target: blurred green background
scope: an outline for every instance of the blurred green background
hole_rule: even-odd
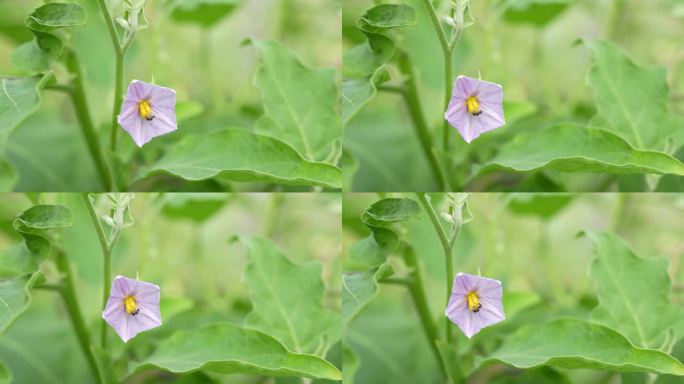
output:
[[[241,279],[247,260],[242,243],[229,241],[234,236],[262,235],[273,241],[289,259],[298,264],[316,261],[322,263],[322,278],[326,287],[324,306],[336,310],[340,308],[341,261],[340,224],[341,200],[339,194],[136,194],[130,211],[136,223],[124,230],[113,256],[112,275],[122,275],[154,283],[161,286],[163,326],[141,334],[124,345],[110,328],[109,334],[115,357],[125,355],[133,361],[142,359],[157,341],[179,329],[194,329],[204,324],[225,321],[240,324],[251,309],[249,288]],[[29,308],[0,339],[0,358],[12,369],[16,383],[88,383],[91,377],[61,300],[57,294],[43,290],[32,290],[33,302]],[[74,226],[59,232],[63,248],[74,266],[80,305],[93,336],[98,335],[101,323],[101,302],[102,256],[96,233],[78,194],[42,194],[40,202],[67,205],[74,213]],[[22,194],[1,194],[0,199],[0,251],[20,240],[11,224],[16,215],[33,204]],[[192,374],[181,382],[221,383],[266,383],[262,377]],[[131,382],[174,382],[174,376],[153,371],[147,371],[135,376]],[[44,263],[42,270],[48,279],[54,279],[57,272],[51,263]]]
[[[454,251],[454,272],[477,274],[499,280],[503,283],[506,320],[502,323],[486,329],[469,340],[456,329],[456,342],[460,350],[472,348],[475,354],[485,356],[495,348],[502,338],[526,324],[540,324],[552,318],[564,316],[587,318],[597,301],[589,271],[590,264],[594,257],[591,241],[586,237],[577,237],[581,231],[610,230],[621,236],[641,258],[666,257],[669,261],[669,273],[673,286],[671,301],[684,307],[684,239],[681,234],[684,223],[684,194],[605,194],[555,195],[477,193],[470,195],[469,203],[474,219],[464,226]],[[439,383],[440,372],[426,340],[411,298],[404,286],[381,283],[379,293],[352,323],[345,335],[347,343],[359,354],[361,364],[355,378],[358,383],[390,382],[395,383]],[[441,328],[444,317],[444,262],[440,242],[428,218],[423,212],[421,218],[398,226],[400,237],[413,246],[424,273],[425,287],[431,312]],[[346,256],[350,245],[370,234],[360,219],[361,213],[379,198],[373,194],[345,194],[343,201],[343,244]],[[613,373],[585,370],[562,370],[575,383],[620,383],[620,376]],[[477,373],[471,383],[487,383],[491,374],[507,372],[496,368]],[[446,210],[446,203],[440,194],[431,194],[436,209]],[[344,271],[367,269],[346,257]],[[391,263],[399,277],[407,268],[394,257]],[[684,342],[679,342],[672,354],[684,361]],[[416,197],[409,194],[388,194],[387,197]],[[680,379],[669,380],[663,377],[657,383],[673,383]]]
[[[464,75],[503,84],[505,101],[524,103],[527,112],[520,116],[508,114],[506,126],[480,138],[470,145],[466,144],[453,129],[451,155],[459,160],[470,156],[470,161],[489,157],[495,149],[514,138],[516,134],[545,127],[560,121],[575,121],[585,123],[596,113],[592,94],[585,81],[590,62],[589,50],[575,43],[580,39],[606,38],[616,42],[638,65],[660,65],[668,68],[668,80],[673,96],[670,107],[673,112],[684,113],[684,1],[678,0],[472,0],[471,5],[474,24],[465,29],[454,55],[454,77]],[[361,165],[353,181],[353,191],[434,191],[436,187],[402,99],[393,93],[380,92],[346,127],[344,141],[347,148]],[[387,1],[343,0],[343,51],[364,42],[364,36],[356,27],[356,20],[377,3],[402,3],[411,5],[417,12],[417,25],[403,28],[399,35],[398,44],[409,52],[416,69],[423,112],[434,133],[435,143],[441,143],[441,126],[443,119],[443,57],[435,31],[421,0]],[[530,180],[521,187],[521,191],[543,190],[594,191],[608,181],[605,175],[545,172],[543,177]],[[450,0],[434,0],[439,15],[448,15]],[[520,176],[510,176],[489,186],[501,188],[519,181]],[[475,186],[476,190],[486,190],[487,184],[485,179],[484,184]],[[400,80],[400,74],[392,72],[394,81]]]
[[[229,0],[216,2],[236,4],[219,12],[212,8],[193,8],[194,1],[148,0],[145,10],[150,26],[138,33],[126,56],[124,82],[126,86],[132,79],[152,82],[177,90],[179,130],[172,135],[160,138],[139,152],[128,135],[120,135],[120,153],[125,159],[133,156],[153,158],[166,146],[186,134],[207,132],[228,127],[252,128],[256,119],[262,115],[260,94],[252,82],[259,61],[255,49],[242,43],[247,39],[270,39],[279,41],[294,51],[297,57],[310,67],[337,67],[340,62],[341,41],[340,0]],[[19,171],[20,179],[15,189],[25,191],[47,190],[61,191],[97,190],[98,184],[94,169],[68,99],[59,93],[45,91],[42,106],[11,135],[7,146],[9,158]],[[72,42],[83,64],[91,113],[104,143],[108,142],[114,83],[114,51],[97,3],[90,0],[76,0],[87,11],[86,27],[71,28]],[[44,2],[38,0],[3,0],[0,4],[0,74],[4,76],[23,76],[11,63],[10,56],[13,49],[32,38],[31,32],[23,25],[25,17]],[[180,190],[182,185],[166,186],[162,184],[155,190]],[[194,17],[178,10],[200,9]],[[56,67],[58,80],[66,75],[64,68]],[[210,16],[224,15],[217,19]]]

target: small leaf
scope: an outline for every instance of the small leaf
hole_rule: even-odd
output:
[[[254,44],[261,56],[261,65],[255,77],[255,84],[261,91],[265,115],[257,122],[257,131],[277,138],[289,144],[296,149],[308,160],[323,161],[329,157],[334,148],[334,143],[341,136],[341,130],[338,107],[338,92],[334,69],[310,69],[300,62],[289,49],[273,41],[255,41]]]
[[[15,230],[19,227],[24,231],[28,229],[32,232],[36,230],[54,229],[59,228],[69,227],[73,225],[73,216],[70,209],[61,205],[36,205],[26,210],[17,216],[15,223]]]
[[[343,321],[348,322],[352,320],[363,308],[367,304],[376,296],[378,289],[378,281],[384,277],[393,274],[390,264],[384,264],[376,269],[362,272],[344,272],[342,279],[343,290],[342,293],[342,315]]]
[[[227,129],[201,135],[188,135],[170,147],[158,162],[141,170],[141,178],[156,172],[164,172],[192,181],[202,180],[220,176],[236,181],[249,181],[301,185],[319,186],[336,189],[341,185],[341,170],[333,165],[304,160],[296,151],[286,144],[273,138],[248,132],[240,129]]]
[[[420,217],[420,206],[414,200],[405,198],[388,198],[377,201],[367,210],[363,214],[361,218],[362,222],[371,230],[371,234],[367,237],[358,241],[350,246],[349,251],[350,258],[358,262],[362,263],[375,267],[379,266],[385,262],[387,258],[395,251],[399,244],[399,238],[393,230],[385,227],[395,222],[410,220]]]
[[[679,308],[672,304],[669,299],[671,285],[667,270],[667,259],[641,259],[618,237],[609,233],[589,234],[594,243],[596,258],[591,265],[591,274],[595,284],[599,303],[591,315],[592,321],[611,327],[624,335],[635,345],[647,348],[658,348],[663,344],[668,330],[674,328],[680,317]]]
[[[543,27],[561,14],[568,6],[569,0],[508,0],[506,3],[506,10],[503,15],[504,20],[515,23],[528,23],[539,27]]]
[[[574,197],[572,194],[551,193],[537,194],[526,194],[516,194],[510,195],[513,197],[508,204],[507,208],[513,212],[520,215],[527,215],[536,216],[546,220],[552,217],[561,211],[573,201]]]
[[[226,195],[222,194],[202,193],[185,193],[181,194],[176,194],[166,195],[163,201],[164,203],[162,211],[165,216],[172,218],[179,218],[190,219],[196,222],[202,222],[214,215],[224,206],[229,199]]]
[[[368,10],[357,22],[357,27],[363,31],[368,32],[376,32],[385,29],[416,25],[417,21],[416,11],[411,6],[403,4],[380,4]]]
[[[62,41],[57,37],[48,33],[34,32],[35,36],[33,40],[23,44],[14,50],[11,55],[11,61],[16,67],[33,73],[40,73],[46,71],[51,63],[55,61],[62,53],[63,45]]]
[[[291,352],[273,337],[258,331],[245,329],[232,324],[220,323],[197,329],[178,331],[169,338],[162,340],[152,355],[132,367],[133,373],[149,367],[155,367],[175,373],[185,373],[197,370],[216,373],[257,375],[278,377],[291,376],[337,380],[341,380],[341,373],[334,365],[316,356]]]
[[[24,312],[31,302],[31,296],[29,291],[42,276],[41,272],[36,272],[32,275],[10,280],[0,280],[0,335],[4,333],[13,322],[17,318]]]
[[[367,33],[367,42],[352,48],[345,52],[343,59],[343,76],[346,78],[355,78],[353,79],[363,78],[372,75],[380,67],[388,63],[395,52],[395,46],[393,41],[384,35]]]
[[[86,14],[84,9],[80,6],[76,4],[56,3],[48,3],[36,9],[29,15],[25,21],[26,26],[34,31],[45,32],[58,28],[80,26],[86,25]]]
[[[242,4],[242,0],[174,0],[172,6],[172,11],[171,16],[175,21],[183,23],[195,23],[205,28],[209,28],[215,25],[223,19],[233,13],[237,7]]]
[[[374,98],[377,93],[377,86],[389,80],[389,72],[382,66],[371,76],[367,78],[357,79],[344,79],[342,85],[342,122],[346,126],[352,118],[369,102]]]
[[[684,175],[684,164],[670,156],[661,152],[636,150],[616,134],[597,128],[589,128],[571,124],[562,124],[536,132],[528,132],[520,134],[512,141],[504,145],[500,152],[479,170],[480,174],[495,170],[507,170],[517,172],[526,172],[543,168],[567,172],[590,172],[619,174],[644,173]]]
[[[480,366],[501,363],[523,369],[527,369],[544,365],[561,368],[606,370],[620,372],[646,372],[684,376],[684,365],[673,357],[660,351],[635,347],[621,334],[605,326],[590,323],[577,319],[561,319],[540,325],[534,324],[526,325],[505,341],[501,347],[492,353],[485,359],[479,359]]]
[[[664,67],[652,67],[646,68],[638,66],[619,48],[612,43],[605,41],[594,41],[587,44],[593,55],[593,64],[586,79],[592,89],[598,110],[598,114],[592,124],[610,129],[621,136],[635,148],[642,149],[663,150],[669,137],[673,137],[679,126],[675,118],[670,115],[667,109],[670,98],[670,92],[666,79],[667,74]],[[683,143],[675,143],[676,149]]]
[[[33,250],[29,249],[26,242],[22,242],[11,246],[2,252],[0,256],[0,278],[5,277],[15,277],[33,273],[38,269],[40,262],[48,256],[51,248],[48,242],[37,242],[33,244],[41,247]]]
[[[341,326],[338,315],[332,311],[323,307],[322,301],[325,289],[321,276],[321,267],[319,263],[311,263],[304,265],[295,265],[273,244],[264,238],[252,237],[243,240],[250,261],[245,270],[244,277],[246,284],[250,287],[253,310],[246,317],[245,324],[274,336],[290,349],[299,352],[311,353],[321,350],[328,350],[320,347],[334,344],[341,335]]]

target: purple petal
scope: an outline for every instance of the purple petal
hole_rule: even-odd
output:
[[[176,93],[172,89],[151,84],[136,80],[133,80],[130,84],[123,104],[121,112],[117,119],[122,128],[129,133],[136,145],[140,147],[149,142],[152,138],[166,134],[176,130],[177,124],[175,111],[176,99]],[[139,115],[138,105],[143,100],[147,100],[149,103],[154,116],[151,121]]]
[[[458,273],[452,285],[452,293],[445,311],[446,316],[459,327],[468,338],[479,332],[482,328],[499,322],[505,319],[502,301],[502,288],[501,283],[497,280],[482,277],[463,273]],[[477,293],[480,307],[477,312],[470,311],[467,304],[467,293],[472,292]]]
[[[483,81],[463,76],[459,76],[456,80],[452,93],[452,97],[444,117],[452,126],[456,128],[465,141],[469,143],[484,133],[500,127],[505,124],[504,114],[502,105],[503,99],[503,89],[499,84]],[[478,115],[473,115],[468,112],[464,102],[470,97],[476,97],[480,106],[482,113]]]
[[[158,286],[153,284],[132,279],[121,276],[117,276],[113,282],[108,300],[102,315],[103,319],[114,329],[124,342],[126,342],[141,332],[162,325],[159,301],[160,301],[160,290]],[[131,296],[135,299],[138,311],[135,315],[127,312],[124,304],[124,300],[127,296]]]

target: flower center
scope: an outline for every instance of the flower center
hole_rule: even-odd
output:
[[[482,113],[477,99],[475,96],[471,96],[467,98],[466,102],[466,106],[468,110],[469,113],[476,116]]]
[[[143,100],[138,103],[138,107],[139,115],[149,121],[154,119],[154,115],[150,104],[148,100]]]
[[[472,291],[469,291],[467,295],[467,301],[468,309],[473,312],[477,313],[481,308],[481,304],[479,302],[479,298],[476,292]]]
[[[127,313],[132,315],[134,316],[138,314],[139,313],[139,309],[137,305],[136,299],[132,296],[126,296],[124,299],[124,306]]]

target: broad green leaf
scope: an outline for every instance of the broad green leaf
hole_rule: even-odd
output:
[[[592,124],[608,128],[622,137],[634,147],[640,149],[663,150],[668,139],[674,135],[675,130],[681,128],[667,110],[670,97],[670,92],[666,79],[667,74],[664,67],[641,67],[632,62],[622,50],[612,43],[605,41],[594,41],[587,44],[593,55],[593,64],[586,79],[594,94],[598,113]],[[675,143],[677,148],[682,143]]]
[[[40,263],[49,253],[50,247],[48,242],[31,243],[35,245],[40,245],[43,247],[31,250],[25,241],[21,242],[9,247],[0,254],[0,278],[7,277],[14,277],[32,273],[38,269]]]
[[[373,75],[367,78],[357,79],[345,79],[342,83],[342,119],[343,125],[346,125],[368,102],[374,98],[377,93],[377,86],[389,80],[389,72],[383,67],[379,67]]]
[[[593,321],[609,326],[623,334],[635,345],[647,348],[660,348],[664,341],[668,330],[675,326],[680,317],[680,309],[669,301],[671,285],[667,270],[667,259],[643,259],[638,257],[621,238],[609,233],[589,234],[594,243],[596,258],[591,265],[591,274],[596,287],[599,304],[593,311],[591,317]]]
[[[83,26],[86,22],[86,14],[84,9],[80,6],[76,4],[56,3],[48,3],[36,9],[29,15],[25,21],[26,26],[34,31],[45,32],[50,31],[56,28]]]
[[[73,225],[73,216],[70,209],[61,205],[36,205],[24,211],[17,216],[14,227],[18,230],[34,232],[37,230],[42,230],[69,227]]]
[[[0,361],[0,384],[9,384],[13,382],[13,376],[12,372],[6,364],[2,361]]]
[[[367,33],[367,41],[364,43],[350,49],[343,55],[343,77],[357,79],[367,77],[375,73],[377,69],[386,64],[393,57],[395,50],[395,46],[393,41],[384,35]]]
[[[247,326],[266,332],[279,340],[290,349],[298,352],[311,353],[315,351],[326,350],[326,345],[331,345],[338,340],[341,335],[339,316],[334,312],[323,307],[322,301],[325,289],[321,276],[321,267],[319,263],[311,263],[303,265],[293,264],[271,241],[261,238],[254,237],[243,239],[250,260],[244,272],[245,283],[250,287],[253,308],[244,321]]]
[[[14,320],[20,316],[24,312],[31,302],[31,296],[29,291],[42,276],[41,272],[36,272],[31,275],[9,280],[0,280],[0,335],[4,333]]]
[[[255,78],[255,84],[261,92],[265,115],[257,122],[257,131],[274,137],[287,143],[296,149],[308,160],[322,161],[328,158],[335,147],[334,142],[340,139],[341,130],[338,107],[338,90],[333,69],[311,69],[302,64],[289,49],[273,41],[253,41],[261,56],[261,63]]]
[[[507,208],[513,212],[520,215],[528,215],[537,216],[543,219],[548,219],[564,209],[573,201],[574,197],[572,194],[551,193],[547,194],[525,194],[515,194],[511,195],[512,198],[508,204]]]
[[[391,229],[385,227],[395,222],[411,220],[419,217],[420,213],[420,206],[414,200],[406,198],[388,198],[377,201],[367,210],[362,214],[361,221],[372,231],[369,236],[351,245],[349,249],[350,258],[358,262],[366,264],[373,267],[382,265],[390,255],[395,251],[399,244],[399,239],[395,232]]]
[[[46,71],[51,63],[55,61],[62,53],[63,45],[62,41],[57,37],[49,33],[34,32],[35,36],[33,40],[23,44],[14,50],[11,55],[11,61],[17,67],[35,73],[40,73]]]
[[[572,384],[569,378],[565,375],[549,367],[542,367],[538,368],[525,370],[517,374],[512,375],[506,374],[496,377],[489,382],[489,384],[526,384],[530,383],[539,384]]]
[[[353,384],[355,374],[359,367],[360,363],[359,358],[357,354],[348,344],[344,343],[343,346],[343,365],[342,376],[343,374],[342,382],[346,384]]]
[[[504,145],[498,154],[480,169],[480,174],[495,170],[506,170],[516,172],[526,172],[543,168],[567,172],[590,172],[619,174],[644,173],[684,175],[684,164],[663,152],[637,150],[617,135],[605,130],[570,124],[562,124],[536,132],[528,132],[520,134],[512,141]]]
[[[416,11],[411,6],[403,4],[380,4],[368,10],[357,22],[357,27],[363,31],[373,33],[386,29],[393,28],[416,25],[417,20]]]
[[[506,21],[517,23],[528,23],[540,27],[544,26],[561,14],[566,9],[570,2],[569,0],[507,0],[505,5],[506,9],[503,16]]]
[[[45,75],[21,78],[0,78],[0,172],[0,190],[6,191],[11,190],[16,182],[16,173],[13,167],[5,158],[5,145],[10,134],[19,124],[36,111],[41,101],[40,91],[44,86],[53,76],[51,73]]]
[[[171,16],[175,21],[185,23],[195,23],[203,27],[208,28],[213,26],[232,13],[242,2],[242,0],[175,0],[171,2],[172,11]]]
[[[164,196],[162,213],[169,218],[178,218],[189,219],[198,222],[204,221],[212,216],[222,208],[230,198],[229,196],[224,194],[202,193],[185,193],[181,194],[168,194]]]
[[[192,181],[202,180],[220,176],[236,181],[252,181],[298,185],[309,185],[330,188],[340,188],[341,180],[341,170],[333,165],[307,161],[292,148],[279,140],[266,136],[256,134],[239,129],[227,129],[203,135],[188,135],[170,147],[159,161],[141,170],[140,177],[144,177],[153,173],[164,172]]]
[[[343,290],[342,293],[342,317],[345,322],[351,321],[363,308],[366,304],[376,296],[378,289],[378,281],[384,277],[391,275],[394,272],[389,264],[384,264],[376,269],[362,272],[344,272],[342,279]]]
[[[561,319],[540,325],[534,324],[526,325],[505,341],[502,346],[487,357],[478,359],[481,366],[497,363],[501,363],[523,369],[538,367],[544,365],[561,368],[606,370],[620,372],[646,372],[684,376],[684,365],[673,357],[661,351],[636,347],[617,331],[602,325],[593,324],[577,319]]]
[[[132,367],[133,373],[149,367],[155,367],[175,373],[185,373],[197,370],[208,372],[227,374],[244,374],[280,377],[291,376],[337,380],[341,380],[341,373],[334,365],[316,356],[291,352],[273,337],[259,331],[246,329],[227,323],[220,323],[201,328],[179,331],[161,342],[150,356]]]

